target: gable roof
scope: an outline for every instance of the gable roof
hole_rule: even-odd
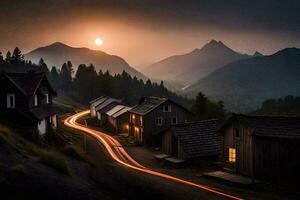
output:
[[[243,124],[248,127],[251,131],[251,134],[255,136],[267,137],[284,138],[296,138],[300,139],[300,119],[299,117],[295,117],[273,116],[256,116],[240,115],[242,114],[237,115],[235,114],[224,124],[220,130],[224,129],[226,127],[233,121],[237,121]]]
[[[46,79],[47,82],[46,82],[48,86],[53,93],[54,94],[56,94],[55,90],[52,87],[48,81],[44,73],[29,72],[27,73],[4,73],[4,74],[20,91],[25,95],[29,96],[35,94],[37,90],[40,86],[42,82],[42,81]]]
[[[119,111],[125,107],[126,106],[121,105],[117,105],[105,113],[109,116],[111,116],[115,113]]]
[[[116,118],[122,115],[127,112],[131,109],[133,108],[125,106],[124,107],[124,108],[113,114],[112,117]]]
[[[102,109],[106,107],[112,103],[114,102],[119,104],[123,101],[122,100],[118,100],[113,98],[107,97],[105,97],[105,99],[95,107],[96,111],[100,111]],[[109,110],[104,111],[106,112]],[[112,108],[111,106],[110,110]]]
[[[182,108],[188,112],[190,112],[190,111],[179,104],[176,104],[178,103],[172,101],[169,99],[162,97],[158,97],[148,96],[150,97],[145,97],[141,98],[140,103],[132,108],[130,111],[130,112],[135,113],[141,115],[145,115],[147,114],[162,104],[168,101],[169,101],[177,105]]]
[[[99,103],[103,102],[106,98],[109,98],[105,96],[101,96],[97,98],[90,101],[89,103],[92,104],[96,103],[96,102]],[[97,102],[97,101],[98,101],[99,102]]]
[[[185,158],[193,158],[197,157],[206,156],[216,155],[220,154],[221,148],[221,137],[217,133],[220,126],[220,121],[216,119],[211,119],[213,120],[209,120],[194,122],[184,123],[180,124],[172,125],[170,129],[171,130],[171,134],[179,138]]]

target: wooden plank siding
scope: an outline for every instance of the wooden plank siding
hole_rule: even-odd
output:
[[[182,123],[186,121],[189,113],[181,107],[177,105],[170,101],[166,101],[145,115],[141,115],[136,114],[132,113],[131,116],[134,114],[136,118],[137,119],[141,117],[142,116],[143,120],[143,124],[141,125],[140,125],[137,120],[136,122],[131,121],[131,125],[130,132],[131,130],[131,135],[134,136],[134,126],[138,127],[141,131],[142,139],[141,144],[159,145],[161,140],[161,136],[158,134],[167,129],[171,126],[171,121],[173,117],[177,117],[177,121],[178,123]],[[163,107],[166,105],[171,105],[171,112],[163,112]],[[156,124],[156,119],[158,118],[162,118],[162,124],[161,126]]]

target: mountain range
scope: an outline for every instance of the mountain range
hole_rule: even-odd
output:
[[[188,85],[193,83],[206,76],[225,65],[237,60],[245,59],[249,58],[253,56],[248,55],[239,53],[233,50],[228,47],[220,41],[212,40],[206,44],[200,49],[194,49],[193,51],[183,55],[178,55],[169,57],[160,61],[149,66],[144,68],[142,72],[149,77],[163,80],[177,82],[183,85]],[[256,56],[262,56],[257,51],[254,56]]]
[[[57,42],[47,46],[38,48],[26,54],[25,57],[26,60],[30,60],[35,63],[39,62],[40,58],[43,58],[46,63],[49,67],[55,66],[59,68],[63,65],[62,64],[70,60],[75,68],[76,69],[79,64],[93,64],[97,71],[101,69],[104,73],[107,70],[112,74],[122,73],[123,69],[128,73],[133,76],[137,76],[138,78],[147,79],[144,75],[130,66],[124,59],[118,56],[108,54],[102,51],[97,50],[93,50],[86,48],[75,48],[59,42]]]
[[[272,55],[266,56],[261,56],[235,61],[220,68],[185,89],[185,92],[191,97],[193,97],[200,91],[209,97],[215,100],[223,100],[228,110],[239,112],[246,112],[258,108],[264,100],[272,98],[278,98],[289,95],[300,96],[300,49],[296,48],[286,48]]]

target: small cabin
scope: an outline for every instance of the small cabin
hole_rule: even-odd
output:
[[[173,125],[166,131],[162,133],[162,142],[161,149],[162,153],[174,158],[182,160],[188,160],[200,158],[216,158],[221,155],[221,138],[218,132],[220,125],[219,120],[212,119],[214,120],[208,120],[196,122],[191,122]]]
[[[57,128],[57,112],[55,108],[52,104],[53,97],[57,95],[55,90],[53,89],[44,73],[37,73],[33,72],[23,73],[6,73],[4,72],[0,74],[0,104],[1,116],[6,118],[13,122],[20,124],[29,124],[34,126],[39,134],[43,136],[50,128],[55,129]]]
[[[159,133],[160,133],[168,129],[171,125],[181,123],[187,122],[188,116],[191,114],[189,110],[177,103],[169,99],[161,97],[145,97],[140,100],[139,104],[135,106],[129,111],[130,115],[129,126],[129,130],[130,136],[133,136],[136,143],[139,144],[146,144],[150,145],[159,146],[161,141],[159,140],[161,139]]]
[[[129,132],[129,127],[128,123],[129,119],[129,113],[128,111],[132,108],[127,106],[121,105],[117,105],[106,113],[108,117],[108,123],[109,127],[113,129],[114,132],[118,133],[127,134],[128,136]]]
[[[101,125],[103,125],[107,123],[108,115],[107,117],[107,112],[116,106],[122,104],[122,100],[118,100],[113,98],[107,97],[106,98],[103,102],[99,104],[95,107],[97,119],[99,120]]]
[[[90,111],[91,117],[96,117],[97,115],[96,110],[96,106],[104,102],[107,98],[106,96],[101,96],[89,102],[90,106]]]
[[[300,118],[292,117],[281,117],[259,116],[233,115],[221,128],[219,131],[223,138],[223,158],[224,168],[230,171],[257,179],[270,181],[278,183],[283,182],[299,182],[300,174],[299,170],[300,168]]]

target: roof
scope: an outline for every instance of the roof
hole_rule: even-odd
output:
[[[115,102],[119,104],[123,101],[122,100],[118,100],[113,98],[107,97],[105,97],[105,100],[100,103],[95,107],[96,111],[99,111],[106,107],[112,103]],[[104,111],[106,112],[109,110]],[[112,108],[111,106],[110,110]]]
[[[125,106],[124,107],[124,108],[113,114],[112,117],[116,118],[122,115],[127,112],[131,109],[133,108]]]
[[[181,107],[189,112],[188,110],[179,104],[178,104],[174,102],[169,99],[162,97],[155,97],[151,96],[149,97],[145,97],[141,98],[140,103],[132,108],[130,111],[130,112],[135,113],[141,115],[145,115],[147,114],[162,104],[168,101],[170,101],[175,104]]]
[[[97,98],[90,101],[89,103],[92,104],[97,102],[98,100],[100,104],[102,102],[107,98],[109,98],[105,96],[101,96]]]
[[[117,105],[110,110],[105,113],[109,116],[111,116],[115,113],[119,111],[125,107],[126,106],[121,105]]]
[[[33,95],[39,87],[42,81],[45,79],[47,80],[47,83],[50,88],[54,94],[56,93],[54,89],[51,86],[46,77],[44,73],[29,72],[27,73],[4,73],[7,78],[24,94],[27,95]]]
[[[40,120],[53,115],[57,114],[57,110],[54,106],[50,105],[47,105],[43,106],[37,107],[30,109],[30,113],[37,119]]]
[[[216,119],[211,119],[213,120],[208,120],[196,122],[192,122],[180,124],[172,125],[171,128],[171,132],[174,136],[178,137],[182,145],[182,149],[184,153],[184,157],[188,159],[188,158],[192,158],[206,156],[218,155],[221,151],[221,140],[220,135],[217,134],[220,125],[220,121]]]
[[[233,121],[238,121],[241,123],[245,124],[251,130],[251,134],[255,136],[267,137],[284,138],[296,138],[300,139],[300,119],[299,117],[295,117],[273,116],[256,116],[240,115],[242,114],[236,115],[236,114],[232,116],[230,120],[229,120],[222,126],[221,130],[226,127]]]

